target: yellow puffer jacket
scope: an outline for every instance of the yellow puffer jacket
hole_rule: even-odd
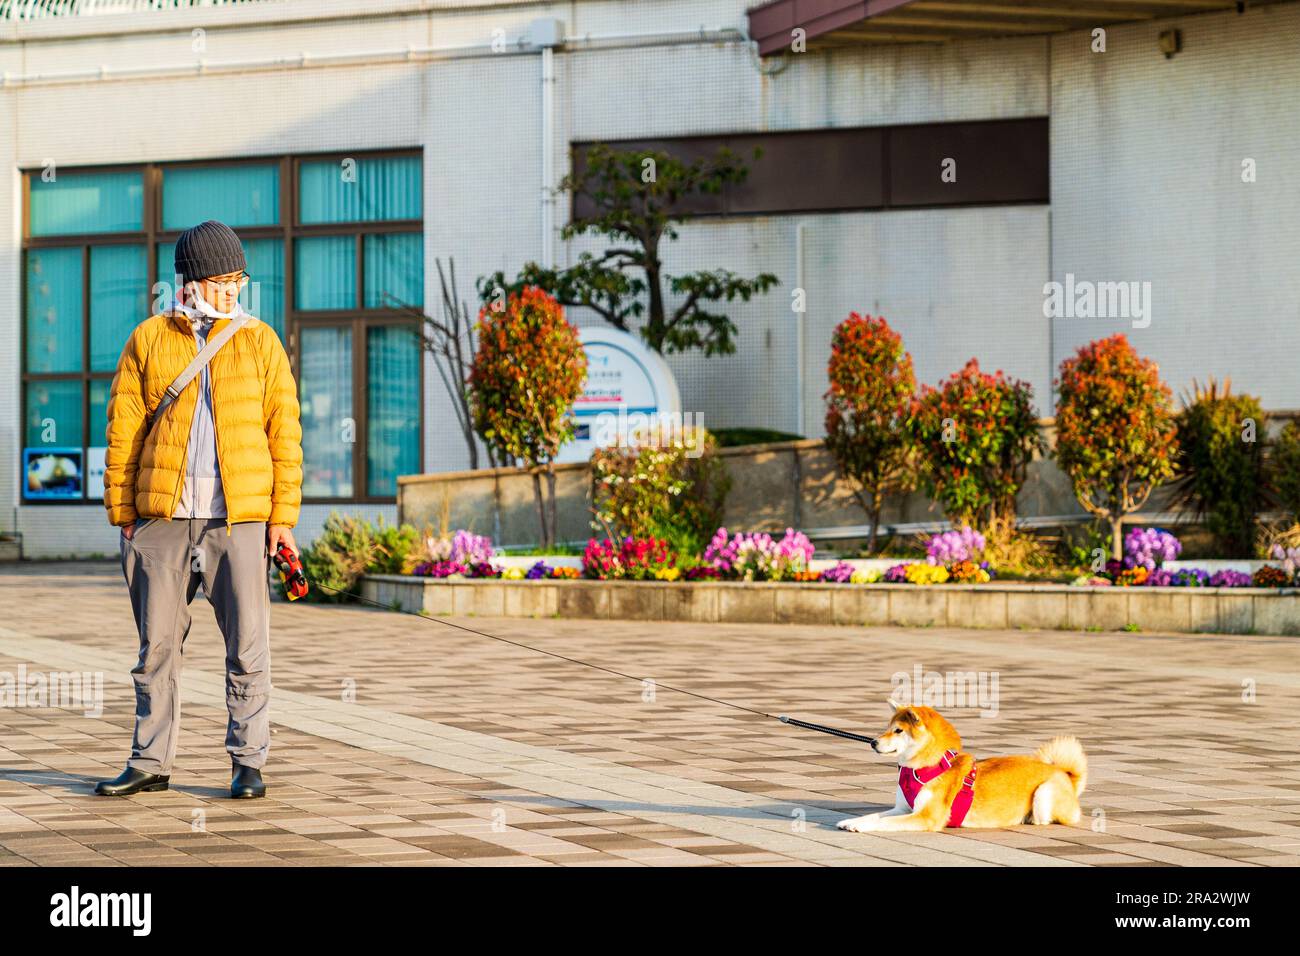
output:
[[[273,328],[252,318],[214,355],[209,366],[219,468],[229,524],[253,520],[294,527],[301,503],[302,451],[297,391],[286,352]],[[191,422],[200,392],[202,375],[196,377],[166,410],[147,436],[145,423],[169,386],[199,351],[189,319],[181,312],[156,314],[136,327],[123,350],[109,394],[104,501],[112,524],[121,526],[140,518],[171,518],[178,506],[185,474]],[[215,336],[228,322],[218,319],[210,332]]]

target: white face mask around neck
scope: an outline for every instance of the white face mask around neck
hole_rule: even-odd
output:
[[[202,295],[195,282],[184,285],[185,297],[190,302],[180,301],[181,305],[212,319],[229,319],[243,314],[242,306],[236,298],[234,306],[230,312],[221,312],[209,303]]]

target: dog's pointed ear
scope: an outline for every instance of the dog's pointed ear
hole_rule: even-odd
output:
[[[891,697],[886,702],[891,714],[894,713],[903,708],[904,705],[898,702]]]

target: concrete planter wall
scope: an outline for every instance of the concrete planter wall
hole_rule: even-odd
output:
[[[849,585],[798,583],[567,581],[437,580],[379,574],[362,579],[362,597],[397,609],[436,616],[500,616],[720,623],[936,626],[1114,631],[1132,627],[1152,631],[1300,635],[1300,589],[1100,588],[1002,583],[977,585]]]
[[[852,485],[841,478],[836,463],[820,439],[803,440],[720,449],[718,453],[735,481],[726,500],[724,525],[738,530],[779,532],[788,527],[805,530],[861,524],[865,520]],[[538,534],[532,477],[525,469],[502,468],[403,476],[398,478],[398,518],[419,527],[440,525],[445,512],[450,528],[466,528],[490,536],[500,545],[514,546],[534,543]],[[558,540],[581,541],[591,536],[591,471],[587,462],[556,466]],[[1067,480],[1051,458],[1034,460],[1017,502],[1022,515],[1082,515]],[[918,492],[887,500],[883,519],[886,524],[939,521],[943,516]],[[1046,440],[1051,440],[1053,424],[1048,419],[1039,424]],[[1164,507],[1164,500],[1158,492],[1149,508]]]

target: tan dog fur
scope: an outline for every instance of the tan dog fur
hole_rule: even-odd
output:
[[[990,758],[977,762],[973,801],[960,827],[965,828],[1000,828],[1029,823],[1044,825],[1056,822],[1075,825],[1081,814],[1078,798],[1086,784],[1087,762],[1081,745],[1075,737],[1055,737],[1034,754]],[[923,768],[939,764],[946,750],[960,754],[949,770],[928,782],[917,796],[914,807],[909,808],[900,788],[892,810],[840,821],[838,828],[855,832],[880,831],[936,831],[946,828],[951,808],[974,761],[969,754],[960,753],[961,739],[953,726],[932,707],[897,707],[889,724],[873,746],[880,754],[898,754],[900,767]]]

